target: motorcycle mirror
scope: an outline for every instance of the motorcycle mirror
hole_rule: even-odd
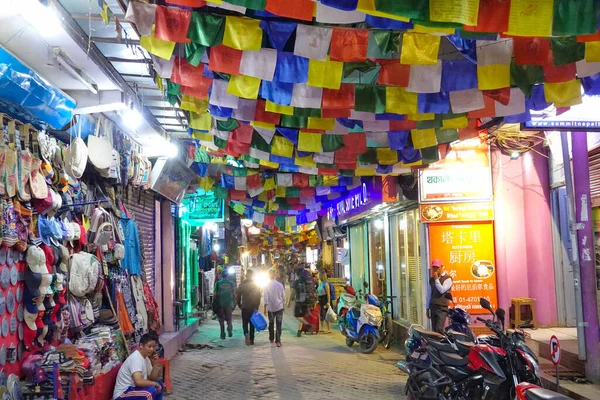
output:
[[[481,307],[485,309],[490,311],[493,315],[494,313],[494,312],[489,301],[488,300],[484,298],[480,298],[480,303]]]
[[[369,283],[365,281],[363,282],[363,286],[365,289],[369,288]]]

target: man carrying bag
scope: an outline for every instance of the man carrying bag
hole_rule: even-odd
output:
[[[259,286],[254,282],[253,278],[254,274],[252,270],[247,270],[246,274],[246,278],[239,287],[236,294],[236,302],[242,313],[242,318],[243,330],[245,338],[245,342],[247,346],[254,345],[255,332],[255,328],[251,321],[252,314],[258,310],[261,300],[261,291]]]

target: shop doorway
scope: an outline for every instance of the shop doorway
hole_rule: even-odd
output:
[[[572,250],[571,238],[569,230],[567,200],[565,187],[560,187],[552,190],[551,198],[552,216],[552,226],[553,246],[555,270],[557,317],[559,325],[571,327],[576,326],[576,315],[573,271],[569,261],[569,255]]]

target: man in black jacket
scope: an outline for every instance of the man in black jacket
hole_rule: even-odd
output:
[[[242,313],[243,333],[244,331],[246,345],[254,345],[255,328],[250,321],[252,314],[259,309],[262,294],[260,288],[253,280],[253,270],[247,270],[246,275],[246,279],[242,282],[238,288],[236,298],[236,302]]]

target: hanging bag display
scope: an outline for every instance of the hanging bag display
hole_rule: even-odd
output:
[[[99,137],[101,126],[105,127],[108,123],[105,117],[100,116],[97,122],[95,134],[88,136],[88,147],[94,150],[88,153],[88,157],[93,166],[100,171],[107,169],[111,166],[113,158],[112,157],[112,153],[113,149],[109,141],[104,137]]]
[[[64,160],[65,168],[68,175],[78,179],[83,175],[87,164],[88,156],[88,149],[81,137],[81,124],[80,122],[78,129],[77,135],[71,142],[65,153]]]

